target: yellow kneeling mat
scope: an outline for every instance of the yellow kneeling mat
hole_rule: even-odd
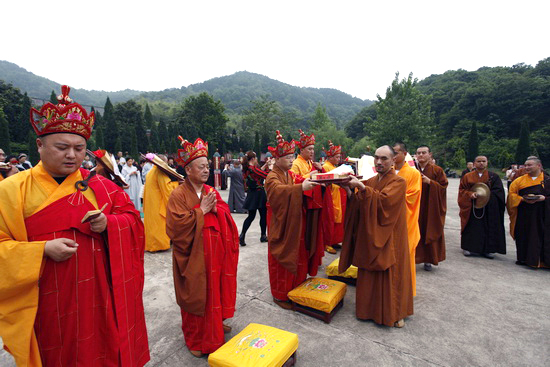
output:
[[[339,258],[336,258],[335,260],[331,262],[331,264],[327,266],[326,271],[327,276],[337,276],[346,278],[350,278],[357,279],[358,268],[355,266],[351,265],[345,272],[341,273],[338,272],[339,260]]]
[[[341,282],[329,279],[321,278],[310,278],[288,293],[289,299],[298,304],[312,308],[323,312],[330,313],[343,298],[346,293],[347,285]]]
[[[208,360],[209,365],[215,367],[280,367],[288,360],[297,349],[299,344],[298,335],[296,334],[261,324],[252,323],[227,342],[215,352],[210,354]]]

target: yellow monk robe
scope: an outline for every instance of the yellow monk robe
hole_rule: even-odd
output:
[[[5,348],[12,354],[18,366],[42,366],[36,337],[33,329],[38,306],[38,281],[43,261],[45,241],[28,242],[25,219],[58,200],[74,192],[75,183],[83,178],[78,170],[66,178],[60,186],[44,169],[40,161],[33,169],[23,171],[2,181],[0,185],[0,332]],[[97,201],[92,190],[82,192],[97,210]]]
[[[406,180],[406,216],[411,264],[412,286],[413,292],[413,296],[416,296],[416,265],[414,260],[415,258],[416,247],[420,239],[420,232],[418,220],[419,216],[420,208],[422,183],[422,179],[419,171],[410,167],[408,163],[406,161],[400,171],[399,169],[398,175]]]
[[[173,181],[157,167],[155,166],[147,173],[143,196],[144,223],[145,229],[145,240],[146,238],[145,250],[152,252],[170,249],[170,240],[166,232],[166,207],[171,193],[180,184],[176,181]]]
[[[306,160],[300,155],[298,155],[298,156],[293,162],[291,170],[292,171],[296,174],[303,177],[305,179],[310,178],[310,173],[312,170],[312,166],[313,168],[312,162],[308,160]]]

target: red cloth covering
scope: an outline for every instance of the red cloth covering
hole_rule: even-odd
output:
[[[89,181],[89,186],[94,192],[99,206],[108,205],[104,211],[108,221],[107,230],[102,234],[91,232],[89,223],[81,224],[80,221],[87,211],[96,208],[78,191],[53,203],[25,220],[29,241],[50,240],[63,237],[75,240],[79,245],[77,253],[65,262],[55,262],[49,258],[45,259],[40,279],[39,305],[34,328],[38,340],[43,365],[48,366],[142,366],[150,360],[142,297],[144,278],[143,260],[144,246],[144,230],[139,214],[126,194],[116,185],[101,176],[97,175]],[[84,178],[90,172],[80,169]]]

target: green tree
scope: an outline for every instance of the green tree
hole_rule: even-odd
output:
[[[10,134],[9,125],[4,113],[3,109],[0,106],[0,148],[3,149],[6,154],[7,155],[11,154],[10,141]]]
[[[319,102],[316,107],[314,114],[311,116],[311,120],[310,129],[319,131],[333,124],[331,120],[326,111],[326,107]]]
[[[131,157],[139,161],[138,144],[137,134],[135,129],[130,129],[130,138],[131,136],[129,151]]]
[[[29,131],[27,140],[28,142],[27,147],[28,145],[28,159],[34,167],[40,160],[40,156],[38,152],[36,141],[37,138],[34,132],[35,131]]]
[[[55,105],[57,105],[58,102],[57,97],[57,96],[54,90],[51,91],[50,99],[49,102]]]
[[[153,123],[153,116],[149,107],[149,105],[147,102],[146,105],[144,115],[144,119],[145,125],[147,129],[152,129]]]
[[[288,121],[293,118],[292,113],[287,114],[283,113],[282,109],[279,103],[270,99],[268,95],[263,95],[257,99],[250,101],[251,106],[243,111],[242,122],[242,134],[245,141],[254,142],[255,150],[257,154],[267,151],[267,146],[274,143],[276,130],[288,131]],[[256,134],[258,135],[259,145],[256,145]],[[244,148],[248,150],[250,146]]]
[[[135,131],[136,143],[135,151],[144,152],[147,150],[147,139],[145,129],[143,122],[143,113],[140,105],[132,100],[122,103],[117,103],[114,107],[114,117],[121,133],[121,138],[122,150],[131,152],[134,148],[132,139]]]
[[[228,119],[225,113],[225,108],[220,100],[215,100],[210,94],[202,92],[198,95],[194,95],[186,98],[181,105],[178,111],[176,122],[180,131],[182,136],[189,141],[193,141],[197,138],[200,137],[209,143],[209,151],[213,152],[221,146],[222,138],[226,133],[226,126]]]
[[[103,128],[101,127],[99,127],[95,129],[95,143],[97,148],[100,149],[105,149],[105,144],[104,139]]]
[[[517,146],[515,158],[517,163],[523,163],[530,154],[531,156],[531,149],[530,138],[529,125],[527,121],[524,121],[521,125]]]
[[[158,137],[159,141],[158,148],[157,148],[159,153],[164,153],[168,150],[169,146],[168,137],[168,133],[166,123],[164,119],[161,119],[161,120],[158,126]],[[174,139],[177,139],[177,136],[175,136]]]
[[[353,118],[345,127],[346,135],[355,140],[359,139],[364,136],[365,136],[367,131],[369,132],[372,130],[369,126],[369,123],[376,120],[376,106],[377,105],[373,104],[369,106],[364,108],[356,114]]]
[[[19,113],[18,120],[16,126],[17,133],[16,140],[19,141],[23,141],[27,138],[29,131],[32,131],[31,126],[29,122],[31,106],[31,101],[27,94],[28,93],[24,93],[21,100],[21,105]]]
[[[116,155],[120,148],[117,149],[116,145],[117,141],[120,137],[118,126],[114,114],[114,108],[111,102],[109,97],[107,97],[104,108],[104,114],[102,120],[105,126],[104,139],[105,149],[110,152]]]
[[[475,159],[479,154],[479,141],[476,121],[474,120],[471,125],[471,128],[468,140],[468,148],[467,161],[469,161],[473,162]]]
[[[417,79],[413,79],[412,72],[406,79],[400,80],[397,72],[395,78],[390,87],[387,88],[385,97],[383,99],[379,94],[376,104],[376,120],[373,121],[369,120],[372,124],[372,130],[369,135],[372,137],[377,146],[385,144],[391,144],[396,141],[403,141],[407,146],[414,147],[422,144],[429,144],[432,139],[433,115],[430,104],[430,96],[422,94],[417,87]]]

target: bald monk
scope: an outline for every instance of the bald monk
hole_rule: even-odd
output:
[[[224,334],[232,330],[229,326],[223,324],[223,320],[233,317],[235,309],[236,293],[236,277],[239,249],[238,230],[231,216],[229,208],[214,188],[205,184],[209,176],[208,145],[199,138],[192,144],[182,138],[183,149],[178,150],[178,163],[184,167],[186,175],[186,181],[172,192],[167,205],[166,231],[172,242],[173,248],[173,271],[176,300],[181,309],[183,333],[187,347],[193,356],[198,358],[215,351],[225,343]]]
[[[407,154],[407,150],[404,143],[396,143],[393,148],[395,152],[395,172],[406,181],[406,203],[408,240],[411,263],[411,278],[412,282],[413,296],[416,296],[416,265],[415,260],[416,247],[420,239],[420,231],[418,221],[419,216],[422,182],[421,176],[417,169],[411,167],[404,159]]]
[[[479,254],[490,259],[494,258],[494,253],[506,254],[506,247],[504,223],[505,199],[505,195],[502,181],[498,175],[488,170],[488,159],[484,156],[477,156],[474,161],[474,170],[461,178],[460,183],[458,197],[457,201],[460,209],[459,213],[461,221],[461,247],[465,256],[470,256],[473,254]],[[477,210],[474,206],[478,194],[471,189],[477,183],[484,183],[490,188],[490,199],[486,206]]]
[[[535,268],[550,267],[550,178],[542,169],[541,161],[536,156],[530,156],[525,163],[526,174],[519,177],[512,182],[509,192],[507,206],[510,219],[510,233],[515,240],[517,251],[517,260],[516,264],[529,266]]]
[[[271,291],[275,304],[285,309],[292,309],[287,293],[306,280],[308,274],[317,275],[319,252],[323,253],[324,249],[318,247],[308,234],[316,231],[315,223],[307,221],[306,212],[306,195],[311,194],[312,189],[316,184],[307,179],[297,176],[291,171],[295,148],[294,141],[290,142],[284,141],[279,131],[277,131],[277,146],[268,148],[275,158],[275,163],[272,171],[266,176],[265,185],[268,201],[268,260]]]
[[[388,146],[382,146],[375,151],[374,162],[378,174],[363,183],[353,176],[347,188],[349,198],[345,221],[345,234],[338,271],[345,272],[351,264],[359,267],[356,288],[356,315],[359,319],[372,320],[376,323],[388,326],[404,327],[406,317],[413,314],[413,297],[410,266],[406,211],[406,181],[395,174],[394,165],[395,152]],[[349,189],[356,189],[354,193]]]
[[[172,179],[165,173],[160,170],[157,166],[153,166],[148,172],[144,187],[143,198],[144,223],[145,229],[145,237],[146,241],[145,250],[151,252],[162,251],[170,248],[170,239],[166,233],[166,207],[170,196],[174,189],[179,185],[178,181]],[[163,154],[158,156],[167,163],[167,158]]]
[[[424,145],[417,148],[416,155],[422,179],[422,188],[419,218],[419,223],[421,238],[417,246],[415,258],[416,264],[424,263],[424,270],[428,271],[432,271],[432,264],[437,265],[446,259],[444,229],[446,213],[446,190],[448,185],[448,181],[442,168],[434,164],[432,154],[430,148]]]

